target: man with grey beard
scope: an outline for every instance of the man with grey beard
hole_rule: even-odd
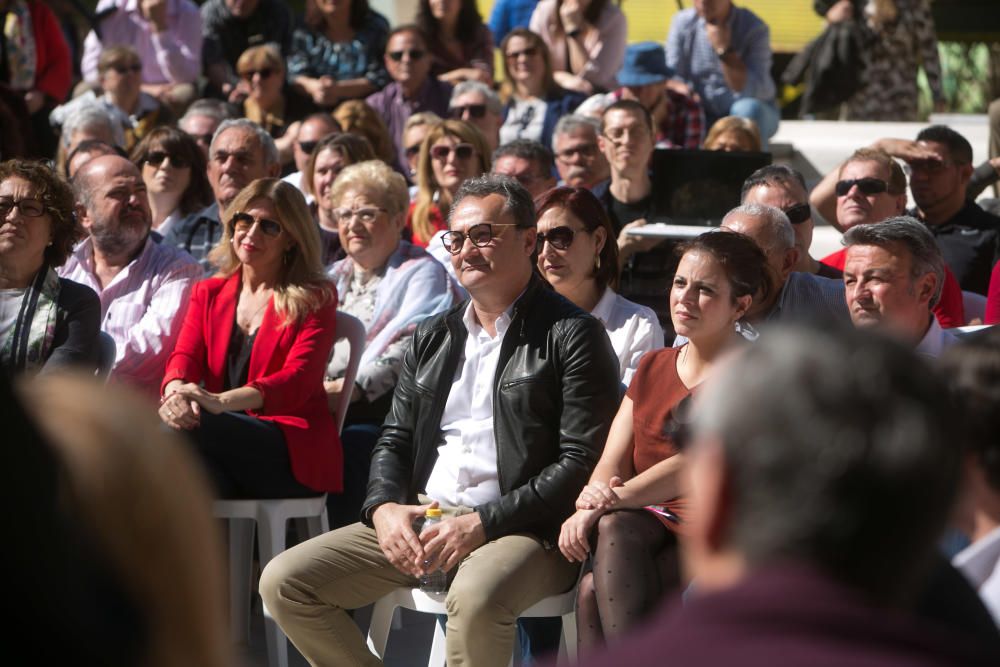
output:
[[[79,224],[88,235],[77,247],[59,272],[61,276],[90,287],[101,297],[102,330],[115,340],[116,356],[111,377],[133,384],[151,396],[157,396],[167,356],[179,331],[191,287],[201,276],[201,268],[190,255],[170,245],[156,243],[150,238],[151,216],[144,183],[138,170],[129,160],[116,156],[103,156],[90,160],[81,167],[73,181]]]

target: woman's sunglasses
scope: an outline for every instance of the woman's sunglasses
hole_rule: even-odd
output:
[[[505,57],[509,60],[513,61],[517,60],[519,56],[534,57],[538,52],[538,47],[528,47],[520,51],[514,51],[507,53]]]
[[[270,237],[277,237],[282,233],[283,229],[280,223],[266,218],[255,218],[249,214],[244,212],[240,212],[233,215],[230,221],[230,225],[233,234],[238,233],[248,233],[255,223],[256,223],[263,234]]]
[[[868,177],[865,178],[840,180],[836,183],[835,190],[838,197],[846,196],[855,185],[861,193],[868,196],[885,192],[888,190],[888,183],[884,180]]]
[[[252,80],[255,74],[260,76],[262,80],[270,78],[275,71],[270,68],[263,68],[256,70],[250,70],[242,72],[239,76],[248,81]]]
[[[566,250],[571,246],[576,232],[571,228],[567,226],[559,226],[549,230],[548,232],[540,232],[536,235],[538,248],[541,249],[546,240],[550,246],[558,250]]]
[[[415,49],[411,49],[409,50],[401,50],[389,52],[388,54],[391,59],[396,62],[400,62],[403,60],[404,56],[408,54],[411,61],[421,60],[426,54],[425,50]]]
[[[189,161],[185,158],[162,151],[153,151],[146,155],[145,162],[154,167],[159,167],[165,159],[169,159],[170,165],[176,168],[183,169],[191,166]]]
[[[471,144],[465,143],[459,143],[453,147],[445,145],[437,145],[431,148],[430,154],[432,158],[444,161],[446,161],[453,152],[458,160],[466,160],[472,158],[475,153],[475,149]]]

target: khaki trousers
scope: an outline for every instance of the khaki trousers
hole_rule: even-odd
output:
[[[339,667],[382,664],[369,650],[364,639],[346,610],[356,609],[374,602],[397,587],[418,585],[418,580],[395,569],[380,550],[374,530],[359,523],[341,528],[293,547],[270,562],[261,575],[260,593],[272,616],[312,666]],[[575,582],[579,566],[570,563],[555,549],[546,551],[536,537],[516,533],[490,542],[471,553],[458,567],[445,600],[448,612],[446,649],[449,667],[505,667],[511,656],[518,614],[546,597],[568,591]]]

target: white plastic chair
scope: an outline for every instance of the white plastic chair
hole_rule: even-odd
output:
[[[368,649],[383,659],[395,609],[399,607],[423,613],[442,615],[448,614],[445,604],[446,593],[427,593],[417,588],[402,587],[396,589],[378,600],[374,606],[367,638]],[[575,613],[575,602],[577,595],[576,585],[565,593],[545,598],[519,614],[519,618],[546,617],[562,617],[562,629],[558,659],[560,664],[574,664],[577,656],[577,635]],[[435,622],[428,667],[443,667],[446,663],[445,636],[440,623]]]
[[[985,318],[985,313],[987,301],[986,297],[980,294],[974,292],[962,290],[964,314],[966,323],[967,324],[978,318],[981,323]]]
[[[261,571],[270,560],[284,551],[287,523],[291,519],[305,520],[307,536],[311,538],[329,531],[326,503],[327,498],[325,494],[316,497],[283,499],[216,500],[212,511],[216,518],[229,520],[229,567],[230,631],[234,642],[246,641],[249,635],[250,600],[253,583],[251,575],[254,531],[256,526]],[[347,339],[350,346],[350,356],[343,383],[349,388],[354,384],[365,343],[365,331],[361,321],[338,310],[336,324],[337,340]],[[288,667],[287,639],[265,608],[265,633],[270,667]],[[338,433],[342,430],[351,392],[346,390],[341,396],[336,415]]]

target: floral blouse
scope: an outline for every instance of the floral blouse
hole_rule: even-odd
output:
[[[383,58],[389,27],[387,20],[380,13],[369,10],[361,29],[357,31],[350,42],[332,42],[325,35],[301,26],[294,31],[291,54],[287,62],[289,81],[298,76],[316,77],[331,76],[338,81],[362,78],[369,80],[376,89],[381,89],[391,81],[384,67]]]

